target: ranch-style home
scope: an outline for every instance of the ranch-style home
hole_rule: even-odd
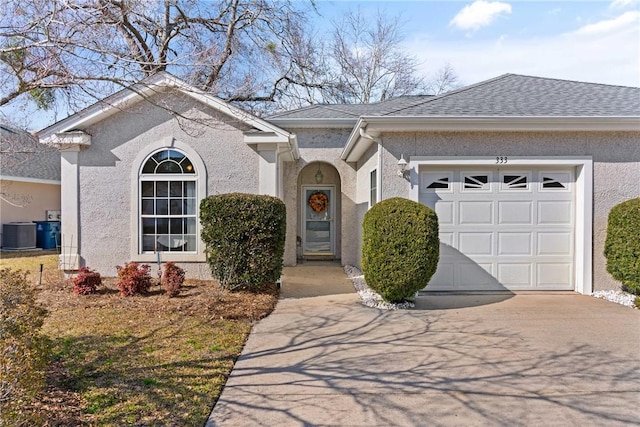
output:
[[[57,146],[61,153],[62,193],[62,269],[73,271],[84,265],[115,276],[115,266],[133,260],[148,263],[173,260],[181,264],[191,277],[208,277],[204,248],[200,239],[199,200],[209,195],[233,192],[264,194],[280,197],[287,206],[286,266],[310,259],[338,259],[343,264],[360,264],[362,216],[375,202],[399,195],[433,207],[440,221],[441,260],[427,290],[572,290],[583,293],[620,286],[608,275],[603,254],[608,212],[615,204],[640,196],[640,89],[509,74],[436,96],[406,96],[370,105],[315,105],[262,118],[255,117],[166,73],[160,73],[135,86],[119,92],[39,132],[40,142]]]

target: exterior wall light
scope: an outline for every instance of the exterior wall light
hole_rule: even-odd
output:
[[[320,165],[318,165],[318,170],[315,175],[315,180],[317,184],[321,184],[323,180],[323,175],[320,168]]]
[[[404,158],[404,154],[402,154],[400,159],[397,164],[398,166],[397,175],[406,178],[407,175],[409,171],[408,170],[408,163]]]

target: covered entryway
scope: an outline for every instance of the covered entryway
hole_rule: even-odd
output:
[[[340,177],[334,166],[323,162],[313,162],[301,170],[299,177],[299,191],[300,196],[299,211],[300,216],[298,237],[299,237],[298,257],[302,259],[319,260],[326,260],[339,259],[340,221]]]
[[[419,201],[435,209],[439,219],[441,245],[440,264],[426,290],[575,290],[575,252],[576,212],[575,167],[558,167],[484,166],[455,167],[449,166],[423,168],[419,174]]]

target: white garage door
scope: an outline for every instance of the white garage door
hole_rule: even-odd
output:
[[[420,173],[420,201],[435,210],[439,219],[441,245],[438,269],[426,290],[574,290],[575,181],[573,169],[515,169],[505,168],[459,169],[430,167]]]

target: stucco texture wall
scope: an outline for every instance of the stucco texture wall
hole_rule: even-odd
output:
[[[422,133],[409,132],[383,135],[383,146],[382,161],[383,167],[382,182],[382,199],[396,196],[409,197],[410,186],[407,181],[397,176],[397,163],[402,153],[406,157],[415,156],[592,156],[594,162],[593,193],[593,270],[594,290],[617,289],[621,285],[613,279],[606,270],[606,260],[603,254],[608,214],[613,206],[623,201],[640,196],[640,132],[546,132],[532,133],[510,132],[440,132]]]
[[[301,158],[296,162],[289,162],[284,164],[283,179],[284,200],[287,207],[287,232],[284,261],[287,266],[296,265],[296,236],[299,235],[301,216],[300,185],[306,183],[310,180],[310,176],[315,174],[316,169],[307,169],[309,176],[299,176],[305,167],[315,162],[331,165],[339,177],[340,189],[339,199],[340,213],[340,226],[337,234],[340,238],[339,247],[339,254],[342,264],[352,264],[356,262],[355,256],[358,245],[353,224],[356,224],[355,206],[356,178],[355,167],[339,159],[351,129],[315,130],[296,130]]]
[[[0,222],[3,224],[13,222],[21,222],[46,221],[46,210],[60,210],[61,199],[60,198],[60,185],[56,184],[47,184],[2,180],[0,186],[2,190],[3,196],[0,200]],[[2,236],[0,233],[0,246],[2,246]]]
[[[116,274],[115,267],[136,258],[131,252],[131,239],[138,239],[134,222],[136,206],[131,204],[131,192],[136,190],[138,183],[133,181],[141,165],[133,162],[140,153],[151,153],[159,141],[168,147],[174,140],[187,145],[199,155],[206,167],[206,171],[197,171],[201,179],[206,179],[206,194],[198,194],[199,198],[209,195],[236,192],[256,193],[258,189],[258,154],[244,142],[243,135],[246,126],[186,97],[175,94],[165,94],[122,111],[84,130],[93,137],[90,148],[82,150],[79,154],[80,212],[80,246],[84,264],[96,269],[104,275],[111,276]],[[184,265],[192,277],[208,277],[208,270],[203,263],[192,265]],[[200,253],[204,249],[200,243]]]

